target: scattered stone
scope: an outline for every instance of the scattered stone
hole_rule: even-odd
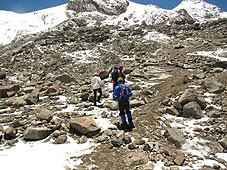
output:
[[[53,130],[46,128],[27,128],[24,132],[24,139],[29,141],[32,140],[30,141],[35,140],[40,140],[45,138],[49,136],[53,131]]]
[[[70,124],[71,128],[72,128],[80,133],[84,135],[93,136],[97,134],[98,134],[101,129],[91,117],[77,117],[79,118],[75,118],[70,120]]]
[[[116,138],[111,140],[111,145],[112,143],[113,147],[119,147],[123,145],[123,140],[122,139],[118,139]]]
[[[227,148],[227,138],[225,137],[222,138],[222,139],[218,141],[226,150]]]
[[[133,166],[145,164],[148,162],[148,158],[145,154],[141,153],[137,153],[129,156],[127,156],[129,157],[124,160],[126,166]]]
[[[15,98],[12,104],[13,107],[16,108],[24,107],[27,103],[26,101],[21,98],[17,98],[19,97]]]
[[[67,140],[67,135],[61,135],[57,137],[55,141],[56,144],[64,144]]]
[[[56,80],[61,81],[63,83],[71,83],[73,81],[73,77],[72,79],[71,76],[65,74],[63,75],[62,75],[56,78]]]
[[[17,132],[17,130],[16,129],[12,127],[8,127],[5,131],[4,138],[6,140],[10,140],[16,138]]]
[[[80,142],[82,144],[87,142],[88,138],[84,135],[82,135],[79,140],[79,144]]]
[[[179,166],[181,166],[183,163],[185,159],[185,157],[183,156],[177,156],[175,160],[174,161],[175,164]]]
[[[41,120],[45,120],[49,122],[53,117],[54,116],[54,112],[44,108],[42,108],[36,113],[36,117]]]

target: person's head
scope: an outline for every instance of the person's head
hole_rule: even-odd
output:
[[[121,77],[120,76],[117,80],[117,82],[124,82],[124,79]]]
[[[118,68],[121,70],[123,70],[123,65],[119,65]]]
[[[99,76],[99,73],[96,72],[92,75],[96,76]]]
[[[118,66],[114,66],[113,69],[113,71],[118,71]]]

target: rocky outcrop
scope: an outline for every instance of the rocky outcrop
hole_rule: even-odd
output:
[[[119,15],[125,12],[126,11],[129,4],[130,3],[126,0],[116,0],[109,2],[111,1],[99,0],[69,0],[67,7],[68,10],[72,10],[78,13],[81,12],[92,12],[97,11],[104,14],[109,15]]]

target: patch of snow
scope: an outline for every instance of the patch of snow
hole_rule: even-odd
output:
[[[206,141],[200,138],[196,137],[192,139],[187,139],[185,144],[182,146],[182,150],[183,150],[188,153],[192,153],[191,154],[199,156],[203,158],[208,155],[209,151],[210,153],[210,148],[205,145]],[[199,143],[201,144],[198,144]],[[201,145],[202,144],[204,145]]]
[[[227,163],[227,153],[218,153],[216,154],[217,158],[225,160]]]
[[[13,147],[9,149],[4,149],[2,145],[0,145],[0,149],[4,150],[0,152],[1,164],[1,168],[5,170],[19,169],[28,170],[52,169],[59,170],[63,170],[66,165],[69,167],[74,168],[75,162],[71,157],[75,158],[85,154],[89,154],[93,151],[92,147],[96,147],[97,146],[92,139],[88,139],[87,143],[79,144],[74,140],[70,137],[68,137],[69,144],[61,144],[57,145],[40,141],[34,142],[29,142],[25,143],[19,140],[19,142]],[[13,159],[13,164],[12,162]]]
[[[218,165],[222,168],[220,169],[224,169],[227,167],[222,164],[214,160],[206,159],[207,160],[199,161],[201,165],[201,166],[205,166],[212,167],[215,165]]]
[[[198,55],[205,56],[218,59],[218,60],[223,61],[227,61],[227,58],[221,57],[219,55],[224,52],[227,52],[227,50],[225,49],[219,49],[216,51],[199,51],[191,53],[187,53],[187,55]]]
[[[219,8],[216,6],[208,3],[202,0],[183,0],[177,7],[173,9],[173,11],[177,11],[181,9],[185,9],[191,17],[195,18],[199,22],[205,22],[211,20],[216,20],[223,17],[223,18],[227,17],[227,12],[225,12],[220,8]]]
[[[151,40],[156,41],[160,43],[168,43],[171,38],[171,37],[168,36],[168,35],[156,32],[157,31],[152,31],[154,32],[149,32],[143,37],[147,40]]]

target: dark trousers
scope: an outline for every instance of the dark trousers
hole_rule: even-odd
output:
[[[96,105],[97,92],[99,92],[98,101],[99,102],[100,102],[102,94],[102,89],[100,88],[98,89],[93,89],[94,95],[94,105]]]
[[[119,101],[119,107],[120,115],[124,115],[130,112],[130,105],[128,100],[124,100],[126,101]]]

